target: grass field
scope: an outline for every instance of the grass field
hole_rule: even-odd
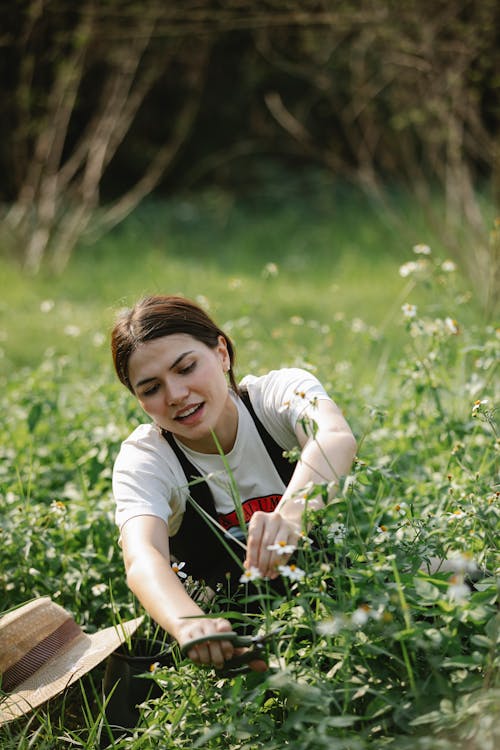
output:
[[[409,202],[395,206],[405,218],[398,231],[369,205],[343,195],[336,202],[292,199],[243,206],[215,192],[196,199],[146,205],[121,228],[92,246],[80,248],[62,277],[25,278],[13,264],[0,260],[3,283],[0,329],[3,428],[0,443],[0,598],[2,611],[38,595],[51,595],[90,630],[130,616],[139,608],[126,587],[116,535],[110,489],[111,467],[120,442],[142,417],[129,395],[113,379],[107,341],[115,311],[148,292],[182,293],[203,303],[236,343],[240,374],[293,364],[313,369],[343,409],[359,440],[358,458],[335,503],[315,518],[321,545],[299,551],[303,578],[285,580],[290,596],[265,601],[264,614],[253,627],[282,626],[281,637],[270,645],[270,673],[225,678],[195,667],[174,650],[175,665],[157,669],[149,677],[162,687],[161,696],[143,709],[143,723],[126,737],[113,741],[116,748],[302,749],[494,750],[500,741],[498,573],[499,494],[496,395],[499,331],[485,315],[467,280]],[[112,742],[99,709],[102,668],[33,717],[0,727],[1,748],[104,748]],[[423,559],[451,557],[453,571],[429,575],[420,569]],[[478,590],[463,585],[468,574],[477,569],[487,572]],[[143,635],[153,638],[148,620]]]

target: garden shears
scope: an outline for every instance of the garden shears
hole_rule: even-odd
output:
[[[233,631],[217,633],[193,639],[183,645],[181,651],[184,655],[193,647],[201,643],[205,643],[213,641],[230,641],[235,648],[246,648],[247,650],[240,654],[236,654],[230,659],[225,662],[223,667],[217,670],[218,673],[227,676],[231,676],[241,674],[250,671],[249,663],[253,661],[258,660],[267,661],[266,643],[281,631],[283,627],[278,627],[266,633],[258,635],[240,635]]]

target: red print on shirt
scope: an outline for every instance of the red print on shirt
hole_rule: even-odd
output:
[[[271,512],[275,510],[282,496],[279,494],[268,495],[268,496],[252,498],[247,500],[242,503],[243,514],[245,522],[247,524],[253,514],[257,511]],[[239,526],[236,510],[226,514],[219,514],[218,519],[220,524],[227,530]]]

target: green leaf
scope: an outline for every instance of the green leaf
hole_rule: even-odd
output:
[[[440,593],[439,589],[428,581],[422,578],[415,578],[414,581],[415,589],[418,596],[425,602],[434,602],[440,597]]]
[[[40,419],[42,412],[42,405],[40,402],[36,402],[36,403],[32,405],[29,411],[27,418],[27,422],[30,433],[33,433]]]
[[[333,717],[329,717],[326,723],[330,726],[339,728],[353,726],[358,720],[359,722],[359,717],[352,715],[343,715],[341,716]]]
[[[468,667],[470,666],[476,668],[478,667],[478,662],[477,657],[471,655],[457,656],[444,659],[442,663],[443,668],[455,668]]]

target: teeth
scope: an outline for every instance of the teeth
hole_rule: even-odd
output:
[[[197,405],[179,415],[179,418],[184,418],[189,416],[195,412],[199,407],[199,405]]]

